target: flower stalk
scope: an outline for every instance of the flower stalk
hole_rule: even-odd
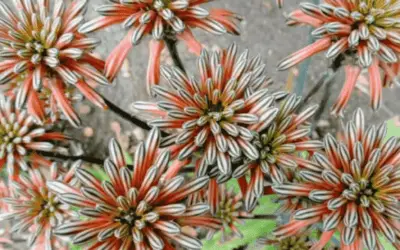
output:
[[[305,96],[303,102],[299,107],[299,109],[300,109],[306,105],[307,105],[310,100],[315,94],[319,93],[319,90],[324,86],[329,84],[333,82],[335,76],[337,71],[340,69],[345,58],[342,54],[339,54],[332,62],[328,69],[327,70],[324,74],[313,87]]]
[[[178,51],[177,46],[177,41],[176,39],[165,36],[164,41],[172,59],[174,63],[174,65],[184,72],[186,72]]]
[[[148,131],[151,130],[151,126],[149,126],[146,122],[141,120],[133,115],[130,114],[119,107],[111,101],[106,98],[103,95],[102,97],[104,101],[108,107],[112,112],[120,117],[125,120],[143,129]],[[161,132],[162,136],[168,136],[169,134],[165,132]]]
[[[239,219],[252,220],[274,220],[278,217],[277,216],[268,214],[259,214],[255,215],[251,217],[238,217]]]
[[[109,100],[103,96],[103,98],[109,109],[114,113],[125,120],[130,122],[135,125],[145,130],[150,130],[151,128],[147,123],[139,119],[125,111]]]
[[[74,161],[81,160],[89,163],[96,164],[103,164],[104,162],[104,160],[99,158],[89,156],[81,155],[75,156],[67,155],[59,154],[61,153],[52,152],[38,151],[37,153],[45,157],[47,157],[62,160],[69,160]]]

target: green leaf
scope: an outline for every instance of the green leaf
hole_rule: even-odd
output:
[[[387,139],[388,139],[393,136],[395,136],[400,137],[400,128],[399,126],[395,124],[395,120],[389,120],[387,123],[388,130],[387,133]]]
[[[124,156],[125,158],[126,164],[131,165],[133,164],[133,156],[127,152],[124,152]]]
[[[383,236],[379,236],[379,239],[382,244],[384,249],[387,250],[396,250],[396,248],[384,237]]]
[[[71,250],[81,250],[82,248],[78,246],[74,245],[71,244],[70,247]]]

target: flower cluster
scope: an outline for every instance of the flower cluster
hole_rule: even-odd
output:
[[[279,108],[276,112],[268,115],[267,120],[263,118],[260,122],[263,126],[258,126],[254,137],[252,143],[258,151],[258,158],[254,159],[243,157],[244,163],[235,169],[232,176],[238,179],[240,185],[245,194],[245,203],[247,210],[253,210],[259,199],[264,194],[264,180],[266,176],[270,178],[273,183],[282,183],[288,181],[288,177],[290,170],[298,167],[304,165],[304,159],[299,154],[306,152],[314,152],[322,148],[322,143],[317,140],[312,140],[308,137],[311,131],[308,119],[313,115],[319,106],[312,106],[307,108],[299,114],[295,113],[301,103],[301,98],[293,94],[281,101]],[[246,181],[246,174],[250,172],[250,179],[248,184]]]
[[[57,98],[53,94],[51,89],[47,82],[44,82],[42,88],[36,92],[36,96],[39,98],[32,101],[31,105],[27,105],[26,110],[27,108],[28,113],[32,115],[36,119],[47,125],[51,125],[56,123],[59,121],[69,121],[72,119],[68,116],[66,116],[64,112],[59,108]],[[83,100],[83,95],[72,85],[69,84],[65,86],[60,86],[61,90],[65,98],[66,103],[72,106],[78,103]],[[18,86],[18,82],[12,82],[7,88],[5,95],[11,99],[15,101],[19,90]],[[79,121],[79,118],[76,118],[76,121]]]
[[[243,199],[241,193],[237,193],[231,188],[227,189],[225,184],[218,185],[216,179],[211,179],[208,189],[208,192],[206,192],[206,198],[210,206],[210,211],[212,216],[220,221],[222,225],[218,230],[209,230],[206,238],[211,239],[217,231],[222,231],[221,242],[229,239],[229,230],[232,235],[238,237],[243,237],[243,235],[239,230],[237,226],[239,224],[245,224],[244,219],[253,217],[253,215],[245,210],[244,205]],[[213,189],[219,189],[218,192],[213,191]]]
[[[340,114],[346,105],[356,84],[357,79],[362,69],[368,69],[371,100],[371,105],[375,110],[380,107],[382,100],[382,87],[386,86],[395,80],[398,73],[398,54],[400,50],[400,33],[398,28],[397,15],[398,1],[366,1],[362,0],[348,1],[331,1],[325,0],[319,5],[307,2],[300,4],[300,8],[288,15],[288,25],[306,24],[315,28],[312,34],[316,41],[312,44],[290,55],[279,63],[278,69],[282,70],[290,68],[307,58],[322,51],[326,51],[326,58],[334,58],[340,55],[345,55],[349,58],[350,62],[346,69],[346,81],[332,112]],[[381,76],[380,69],[386,76],[384,81]]]
[[[104,164],[105,173],[108,180],[100,181],[87,170],[79,167],[76,171],[76,175],[82,186],[80,190],[72,187],[61,181],[53,181],[48,184],[50,189],[58,193],[59,200],[79,209],[80,217],[75,221],[64,224],[57,228],[56,234],[61,236],[72,235],[74,244],[89,246],[93,249],[108,247],[115,249],[149,249],[172,249],[172,244],[177,244],[188,249],[198,249],[202,246],[199,240],[184,233],[182,226],[202,226],[210,228],[219,228],[219,223],[212,224],[205,214],[209,209],[209,205],[200,203],[187,206],[185,200],[187,196],[205,187],[209,181],[209,177],[202,177],[186,183],[183,176],[167,176],[166,173],[171,154],[166,150],[158,150],[161,139],[160,133],[157,129],[153,129],[145,142],[138,145],[134,158],[133,170],[130,170],[125,162],[122,150],[115,140],[111,141],[109,147],[110,155]]]
[[[36,118],[42,120],[46,119],[45,105],[40,98],[48,90],[51,97],[73,126],[80,126],[80,121],[65,93],[68,86],[74,85],[85,97],[98,106],[105,108],[106,106],[101,96],[94,91],[89,85],[90,82],[109,85],[108,80],[102,74],[104,62],[96,58],[90,53],[99,43],[98,39],[89,38],[77,32],[83,17],[83,13],[87,4],[88,0],[74,0],[71,4],[62,1],[28,0],[29,1],[15,1],[17,12],[10,9],[4,2],[0,2],[0,12],[2,16],[0,24],[0,56],[2,60],[0,64],[0,84],[8,84],[15,96],[16,105],[19,109],[26,103],[31,114]]]
[[[50,132],[44,127],[37,123],[35,119],[25,110],[16,108],[14,102],[4,98],[0,100],[0,170],[3,166],[7,166],[10,177],[14,177],[18,175],[20,169],[25,171],[31,168],[36,168],[43,165],[50,166],[50,163],[41,154],[41,152],[59,152],[62,148],[55,146],[53,142],[66,140],[64,139],[68,138],[59,132]]]
[[[151,86],[159,83],[160,61],[160,56],[165,44],[164,39],[176,39],[183,40],[193,53],[200,54],[202,46],[194,37],[191,30],[194,28],[199,28],[216,35],[227,33],[239,35],[239,29],[235,21],[241,19],[237,14],[225,9],[212,9],[208,11],[200,6],[209,0],[147,0],[117,1],[109,0],[113,3],[100,6],[97,10],[101,16],[86,23],[79,29],[80,33],[85,34],[114,24],[121,23],[124,28],[128,29],[128,33],[118,46],[112,51],[106,62],[105,71],[106,76],[111,80],[115,77],[132,47],[140,42],[144,36],[149,34],[153,37],[149,45],[150,51],[147,78],[148,89],[150,94]]]
[[[74,184],[74,172],[81,162],[76,162],[71,167],[69,171],[63,175],[60,174],[57,165],[54,163],[51,167],[47,177],[38,169],[29,170],[28,175],[20,174],[17,179],[11,182],[11,186],[13,191],[11,196],[1,199],[6,203],[10,205],[10,209],[7,212],[0,215],[0,221],[6,219],[11,219],[15,220],[10,232],[20,232],[28,231],[30,235],[28,241],[28,245],[35,249],[62,249],[64,243],[59,238],[54,235],[54,229],[67,221],[71,215],[69,207],[64,204],[57,198],[55,193],[48,189],[46,182],[48,181],[59,180],[65,183],[69,183]]]
[[[399,198],[400,194],[399,182],[400,178],[398,174],[400,165],[400,144],[398,138],[392,137],[384,143],[384,138],[386,134],[386,124],[382,124],[377,127],[373,126],[366,127],[363,112],[359,109],[355,113],[353,119],[346,125],[346,133],[342,141],[337,141],[331,134],[325,137],[323,153],[314,153],[312,161],[302,170],[304,182],[298,184],[290,183],[273,186],[276,193],[294,197],[308,197],[316,203],[312,207],[297,210],[288,224],[278,228],[275,232],[276,236],[282,238],[293,236],[306,226],[322,222],[323,232],[320,241],[316,243],[314,247],[320,249],[328,242],[336,231],[340,231],[342,248],[351,248],[362,249],[362,245],[368,249],[384,249],[378,238],[378,233],[382,235],[395,246],[399,244],[398,234],[400,230]]]
[[[249,58],[248,51],[238,55],[237,47],[234,43],[227,50],[210,53],[204,50],[198,60],[198,68],[200,75],[200,79],[188,76],[177,68],[163,68],[162,73],[167,80],[170,88],[159,86],[153,88],[154,93],[163,99],[158,102],[136,102],[134,106],[138,110],[152,114],[159,118],[150,121],[150,125],[163,129],[174,130],[172,134],[164,140],[163,146],[174,144],[170,148],[174,156],[183,161],[197,154],[201,155],[198,161],[198,172],[203,175],[209,172],[208,166],[216,164],[221,175],[232,175],[232,161],[244,155],[250,159],[256,160],[259,156],[258,149],[250,143],[254,137],[252,131],[263,130],[265,126],[262,121],[268,119],[270,115],[278,111],[270,106],[274,99],[269,97],[268,90],[264,88],[269,82],[264,73],[265,66],[259,57]]]

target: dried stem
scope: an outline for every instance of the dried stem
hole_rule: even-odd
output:
[[[314,86],[305,96],[302,103],[298,108],[299,110],[304,107],[315,94],[318,93],[321,88],[326,84],[332,82],[336,73],[341,66],[344,59],[344,56],[341,54],[335,58],[330,66],[323,76],[322,76]]]
[[[193,167],[185,167],[178,172],[180,173],[194,173],[195,172],[195,168]]]
[[[325,84],[324,94],[321,100],[318,108],[314,116],[313,120],[315,121],[319,121],[325,110],[328,104],[329,94],[330,96],[333,80]],[[324,137],[326,133],[317,126],[313,126],[315,127],[315,131],[319,137],[319,138],[323,138]],[[316,122],[312,123],[315,124]]]
[[[302,104],[299,106],[298,110],[302,109],[310,100],[310,99],[324,87],[324,92],[323,96],[320,101],[319,106],[314,116],[313,121],[318,121],[321,117],[325,110],[328,104],[329,97],[334,81],[337,72],[340,68],[345,58],[341,53],[340,55],[335,58],[332,63],[322,77],[318,81],[316,85],[309,91],[303,100]],[[319,128],[314,126],[315,131],[320,138],[324,138],[324,133]]]
[[[39,154],[46,157],[58,159],[63,160],[73,160],[71,161],[81,160],[89,163],[101,165],[103,164],[104,160],[102,159],[97,158],[83,155],[77,156],[64,155],[59,153],[52,152],[36,151]]]
[[[248,245],[247,244],[245,245],[240,246],[238,247],[232,249],[234,250],[243,250],[247,249]]]
[[[141,128],[148,131],[152,129],[152,127],[147,124],[147,123],[132,115],[125,111],[109,100],[103,96],[102,97],[103,99],[110,110],[114,113],[120,117]],[[162,136],[164,137],[169,135],[169,134],[163,131],[161,131]]]
[[[325,110],[328,103],[329,95],[330,95],[332,86],[333,80],[330,81],[329,80],[325,86],[324,94],[322,99],[321,99],[319,107],[314,116],[314,120],[318,120],[320,119],[322,115]]]
[[[249,220],[254,219],[259,219],[263,220],[261,219],[270,220],[274,220],[278,217],[276,215],[262,214],[257,214],[259,215],[255,215],[251,217],[239,217],[239,219],[247,219],[245,220],[251,219]]]
[[[128,113],[122,109],[103,96],[102,97],[103,99],[111,111],[113,112],[122,118],[141,128],[145,130],[151,130],[151,127],[145,122]]]
[[[179,55],[177,48],[177,40],[174,38],[170,38],[172,37],[165,36],[164,40],[167,47],[175,65],[184,72],[186,72],[182,62]]]

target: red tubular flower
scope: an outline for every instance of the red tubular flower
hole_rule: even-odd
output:
[[[256,147],[259,157],[254,159],[244,157],[244,163],[235,169],[232,175],[234,178],[238,178],[245,200],[246,209],[251,210],[257,205],[259,199],[264,193],[264,179],[267,175],[274,183],[283,183],[288,181],[287,173],[292,169],[302,166],[308,162],[298,155],[307,151],[311,153],[318,150],[323,146],[321,142],[316,140],[311,140],[309,137],[311,130],[308,120],[314,114],[318,107],[317,105],[309,107],[297,114],[296,112],[301,102],[301,98],[293,94],[280,101],[279,108],[271,109],[274,112],[265,113],[260,120],[260,125],[256,126],[254,139],[251,144]],[[246,173],[250,173],[250,178],[249,183],[246,182]],[[273,95],[269,97],[269,103],[274,102]]]
[[[376,1],[368,2],[360,0],[352,1],[337,1],[325,0],[320,4],[302,3],[299,9],[289,14],[288,25],[307,24],[312,26],[316,29],[311,34],[317,39],[314,43],[294,53],[281,61],[278,66],[278,70],[284,70],[293,66],[313,55],[322,51],[326,51],[326,58],[334,58],[341,54],[349,56],[352,61],[351,66],[346,66],[346,80],[341,93],[333,109],[334,114],[340,114],[345,107],[350,97],[362,68],[368,69],[370,84],[371,105],[373,109],[378,109],[381,103],[383,86],[387,86],[391,82],[397,82],[396,75],[399,71],[398,54],[400,50],[400,33],[397,27],[397,1],[386,2]],[[383,82],[381,76],[381,69],[386,76]]]
[[[98,106],[106,108],[104,101],[87,83],[92,81],[100,84],[109,85],[108,79],[100,73],[104,67],[104,62],[89,54],[99,43],[98,39],[89,38],[77,32],[79,24],[83,21],[83,13],[88,0],[75,0],[68,4],[63,1],[29,0],[25,1],[15,0],[18,15],[4,3],[0,2],[0,12],[2,16],[0,23],[0,56],[3,60],[0,64],[0,84],[12,83],[10,87],[15,88],[16,98],[16,104],[19,109],[27,102],[29,112],[38,119],[44,120],[44,105],[39,96],[44,87],[49,90],[58,107],[65,115],[73,126],[79,126],[80,120],[65,95],[65,90],[72,85],[76,87],[89,100]]]
[[[124,0],[117,1],[110,0],[111,4],[104,5],[100,6],[97,10],[102,16],[88,22],[81,27],[79,31],[84,34],[118,23],[122,23],[123,27],[129,30],[127,35],[115,49],[111,53],[106,62],[105,74],[110,80],[114,79],[121,67],[124,60],[133,46],[138,44],[145,35],[151,34],[153,39],[150,45],[150,57],[147,76],[147,85],[149,92],[152,86],[158,84],[159,74],[160,55],[164,45],[163,38],[168,37],[184,41],[193,53],[200,54],[202,46],[194,37],[192,33],[192,28],[199,28],[204,30],[213,34],[222,34],[227,32],[238,35],[239,29],[234,21],[241,18],[235,14],[225,9],[211,9],[209,12],[200,6],[204,3],[209,2],[209,0]]]
[[[399,169],[400,165],[400,147],[399,138],[393,137],[384,142],[384,138],[386,134],[386,124],[365,128],[363,112],[359,109],[355,112],[353,120],[347,124],[344,140],[339,142],[331,135],[326,136],[324,143],[325,153],[314,153],[312,164],[306,167],[300,172],[305,183],[297,184],[284,184],[273,187],[274,191],[279,194],[295,197],[308,197],[316,203],[309,208],[300,209],[294,213],[293,219],[287,224],[274,231],[276,236],[282,238],[294,235],[306,226],[322,222],[323,233],[319,242],[314,245],[312,249],[322,249],[336,231],[341,233],[341,249],[384,249],[378,238],[379,233],[395,246],[399,248],[400,223],[400,209],[399,205],[400,193],[399,185],[400,181]]]
[[[74,183],[74,172],[76,168],[80,163],[76,162],[71,167],[69,171],[64,175],[60,175],[57,167],[55,163],[50,168],[49,176],[47,177],[38,169],[29,170],[28,175],[20,175],[16,180],[11,182],[11,186],[13,190],[13,195],[2,200],[10,205],[10,210],[6,213],[0,214],[0,220],[4,219],[8,220],[12,219],[16,221],[11,228],[11,232],[16,232],[21,233],[27,230],[30,234],[28,245],[34,249],[63,249],[64,245],[60,239],[53,234],[54,229],[70,218],[72,211],[56,197],[55,193],[51,192],[46,186],[46,182],[50,180],[59,180],[65,183]]]
[[[200,80],[188,76],[176,68],[162,68],[163,75],[168,81],[171,88],[156,86],[152,90],[163,99],[157,103],[147,102],[136,102],[134,108],[161,118],[150,121],[150,125],[164,129],[171,129],[175,132],[163,142],[163,146],[172,145],[169,150],[182,161],[190,160],[194,155],[199,157],[196,169],[200,176],[209,172],[208,166],[216,164],[221,175],[229,176],[232,172],[231,160],[244,155],[250,159],[258,159],[259,155],[257,148],[250,143],[254,137],[252,131],[264,126],[258,121],[275,110],[268,109],[271,102],[268,98],[268,90],[264,88],[269,82],[267,77],[263,74],[265,66],[259,56],[254,58],[250,59],[247,51],[239,56],[237,52],[237,48],[235,43],[226,50],[209,54],[204,49],[198,61],[198,67],[200,74]],[[171,171],[177,170],[185,164],[171,166]]]
[[[29,103],[32,99],[31,105],[28,105],[27,108],[29,114],[33,114],[34,116],[45,124],[53,124],[60,120],[70,120],[64,114],[58,107],[57,100],[54,95],[53,95],[49,86],[44,86],[39,90],[37,91],[35,95],[31,95],[28,100]],[[83,96],[77,90],[74,86],[69,85],[63,87],[62,91],[68,104],[73,105],[83,100]],[[16,98],[18,92],[18,88],[13,87],[8,89],[5,95],[12,99]],[[37,97],[39,99],[33,99]]]
[[[201,241],[188,235],[182,230],[183,226],[197,226],[216,227],[220,226],[204,215],[209,209],[208,205],[199,203],[188,206],[184,204],[187,196],[205,187],[208,183],[208,177],[201,177],[186,183],[183,176],[175,176],[169,177],[165,175],[170,159],[170,154],[168,150],[158,150],[161,138],[159,130],[153,129],[145,142],[138,145],[134,158],[133,171],[129,170],[125,162],[122,150],[114,139],[110,144],[110,157],[104,162],[104,167],[108,180],[100,181],[88,171],[81,168],[76,170],[76,175],[83,187],[79,190],[71,187],[59,181],[49,182],[48,186],[59,194],[60,200],[72,206],[77,207],[80,214],[79,220],[58,227],[56,231],[58,235],[71,235],[74,244],[85,245],[92,249],[111,249],[115,250],[126,249],[174,249],[172,243],[188,249],[201,249]]]
[[[45,128],[36,123],[34,118],[32,116],[28,115],[26,110],[14,109],[14,103],[9,100],[0,100],[0,168],[6,165],[11,179],[18,175],[19,169],[26,171],[30,168],[36,168],[43,165],[51,166],[50,162],[36,152],[40,151],[45,151],[49,152],[62,150],[62,148],[57,147],[51,142],[65,140],[67,137],[60,133],[47,131]]]

